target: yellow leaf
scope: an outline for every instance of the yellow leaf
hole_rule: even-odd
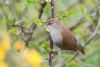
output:
[[[47,64],[43,64],[42,67],[49,67],[49,65]]]
[[[6,55],[6,53],[3,48],[0,48],[0,60],[4,60],[4,59]],[[0,65],[0,67],[1,67],[1,66]]]
[[[3,62],[5,61],[0,61],[0,67],[8,67],[7,63]]]
[[[24,48],[25,48],[25,42],[23,40],[19,40],[15,42],[15,48],[16,50],[20,50]]]
[[[0,48],[3,48],[6,52],[9,48],[10,50],[10,40],[8,32],[3,32],[2,35],[2,40],[0,42],[1,46],[0,44]]]
[[[29,63],[34,67],[40,67],[40,66],[42,62],[42,58],[40,54],[36,51],[34,50],[33,52],[32,50],[30,51],[26,54],[26,58],[25,56],[27,62]]]
[[[7,40],[3,40],[2,42],[1,40],[1,46],[0,47],[2,47],[5,51],[9,49],[10,49],[10,45],[8,41]]]

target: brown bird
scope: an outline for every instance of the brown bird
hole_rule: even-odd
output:
[[[46,27],[49,31],[51,39],[51,41],[50,39],[51,43],[54,43],[52,44],[57,46],[62,50],[68,50],[75,51],[79,51],[83,54],[85,54],[83,47],[79,44],[78,44],[76,39],[75,38],[72,34],[70,30],[66,27],[65,27],[64,23],[60,20],[54,19],[49,19],[46,23],[45,25]]]

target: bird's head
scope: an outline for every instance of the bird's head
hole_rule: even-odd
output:
[[[52,19],[48,20],[45,24],[45,28],[46,26],[47,31],[49,31],[49,32],[53,30],[60,30],[63,24],[62,21],[55,19]]]

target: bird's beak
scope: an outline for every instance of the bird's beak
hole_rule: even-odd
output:
[[[46,31],[49,32],[49,29],[46,28]]]
[[[48,33],[49,31],[49,30],[46,26],[45,24],[45,28]]]

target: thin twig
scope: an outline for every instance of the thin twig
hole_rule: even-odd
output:
[[[16,21],[20,23],[19,24],[15,24],[13,23],[12,25],[8,25],[8,30],[12,28],[17,27],[19,29],[20,33],[21,36],[25,43],[26,47],[28,47],[29,42],[33,39],[32,36],[34,32],[34,31],[36,28],[37,27],[36,24],[32,24],[29,28],[25,28],[21,23],[23,21]],[[15,21],[16,20],[12,21],[15,22]]]
[[[51,0],[51,17],[54,18],[55,18],[55,0]],[[52,67],[52,53],[53,45],[52,40],[50,44],[51,51],[49,53],[49,66]]]
[[[39,14],[39,19],[40,19],[43,13],[43,9],[44,9],[47,3],[48,2],[42,2],[44,3],[40,3],[40,7]]]
[[[51,17],[54,18],[55,16],[55,0],[51,0]]]
[[[49,66],[52,67],[52,53],[50,51],[49,56]]]
[[[52,67],[52,54],[53,46],[53,42],[51,38],[51,35],[49,39],[50,39],[50,47],[51,49],[49,53],[49,66]]]

